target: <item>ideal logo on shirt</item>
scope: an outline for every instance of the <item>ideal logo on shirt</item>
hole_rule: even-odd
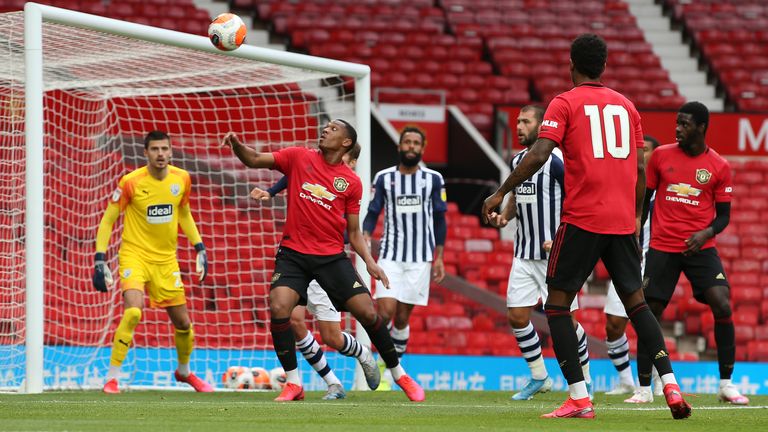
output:
[[[421,211],[422,207],[422,197],[419,195],[402,195],[397,197],[396,202],[396,211],[399,213],[415,213]]]
[[[173,217],[173,205],[169,204],[160,204],[158,205],[152,205],[147,207],[147,222],[151,224],[159,224],[168,223],[172,221]]]
[[[519,203],[535,203],[537,200],[536,184],[532,182],[524,182],[516,188],[516,201]]]

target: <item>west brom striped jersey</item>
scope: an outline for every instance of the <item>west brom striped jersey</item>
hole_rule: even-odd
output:
[[[364,230],[372,233],[380,212],[384,210],[384,230],[379,257],[398,262],[432,262],[435,247],[434,214],[444,212],[447,208],[444,195],[444,181],[441,174],[433,170],[421,166],[414,174],[405,175],[399,172],[398,167],[394,166],[377,173],[374,179],[372,196],[368,211],[372,218],[366,216],[366,222],[371,221],[373,226],[365,226]]]
[[[654,191],[651,198],[650,205],[649,213],[647,219],[640,232],[639,243],[642,249],[643,257],[644,257],[649,248],[651,232],[651,223],[655,199],[656,192]]]
[[[514,252],[516,257],[522,259],[547,259],[547,253],[541,248],[544,242],[553,239],[559,225],[563,199],[564,165],[561,150],[555,148],[546,163],[530,178],[518,186],[515,192],[517,205],[517,227]],[[527,153],[527,149],[515,155],[510,163],[510,167],[513,171]]]

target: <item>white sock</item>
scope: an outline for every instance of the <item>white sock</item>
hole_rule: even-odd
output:
[[[631,368],[628,367],[619,372],[620,382],[623,384],[634,386],[634,380]]]
[[[571,399],[581,399],[590,397],[587,390],[585,381],[582,381],[569,385],[569,391]]]
[[[722,388],[732,384],[732,380],[730,379],[721,379],[720,382],[720,388]]]
[[[585,331],[580,323],[576,323],[576,333],[579,344],[578,348],[579,352],[579,357],[584,377],[587,383],[591,383],[591,378],[589,364],[589,354],[587,346],[587,336]]]
[[[397,352],[400,357],[406,352],[410,332],[410,328],[407,324],[403,329],[398,329],[393,326],[390,330],[390,336]]]
[[[532,378],[538,380],[545,379],[548,375],[542,356],[541,349],[540,340],[537,333],[531,323],[529,322],[527,326],[523,328],[513,328],[513,332],[517,340],[517,342],[522,354],[525,359],[530,370]]]
[[[662,376],[661,375],[661,380],[664,386],[668,384],[677,384],[676,378],[675,377],[673,373],[669,373]]]
[[[179,363],[177,369],[178,373],[182,376],[184,377],[189,376],[191,372],[188,363],[187,364],[183,364]]]
[[[116,366],[110,365],[109,368],[106,378],[107,382],[108,381],[113,378],[118,378],[121,370],[121,366]]]
[[[652,386],[639,386],[639,390],[641,391],[648,392],[648,393],[652,392],[651,387]]]
[[[335,376],[327,362],[324,352],[319,345],[311,332],[307,332],[307,335],[295,344],[305,359],[316,372],[329,384],[333,384],[341,382]]]
[[[392,372],[391,373],[393,378],[396,382],[401,377],[406,374],[404,370],[400,364],[399,363],[396,367],[388,369]]]
[[[298,369],[296,369],[289,371],[285,371],[286,377],[286,383],[292,383],[301,386],[301,380],[300,375]]]
[[[341,383],[337,376],[334,374],[332,370],[329,370],[327,374],[323,376],[322,377],[328,386],[335,384],[341,385]]]

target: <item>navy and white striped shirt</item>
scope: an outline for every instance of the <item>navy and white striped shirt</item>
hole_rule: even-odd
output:
[[[434,217],[435,213],[444,213],[447,209],[444,194],[444,181],[442,175],[436,171],[421,166],[414,174],[406,175],[400,173],[397,166],[377,172],[373,182],[373,192],[364,223],[363,230],[373,234],[380,211],[385,210],[384,230],[379,257],[398,262],[432,262],[435,248],[435,238]]]
[[[547,259],[547,253],[541,248],[544,242],[553,239],[560,223],[563,199],[564,166],[561,149],[555,148],[547,161],[532,177],[525,181],[516,188],[517,216],[517,226],[514,251],[515,257],[522,259]],[[527,149],[515,155],[510,163],[510,168],[514,170],[528,151]]]
[[[639,243],[642,249],[642,255],[644,258],[649,248],[651,233],[651,223],[655,199],[656,192],[654,191],[650,201],[649,212],[647,219],[640,232]]]

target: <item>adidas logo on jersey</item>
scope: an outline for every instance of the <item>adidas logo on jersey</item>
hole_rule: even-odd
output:
[[[161,224],[171,222],[173,218],[173,206],[170,204],[161,204],[157,205],[152,205],[147,207],[147,222],[151,224]]]

